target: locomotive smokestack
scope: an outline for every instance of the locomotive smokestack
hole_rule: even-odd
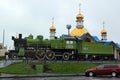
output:
[[[19,39],[22,39],[22,34],[19,34]]]

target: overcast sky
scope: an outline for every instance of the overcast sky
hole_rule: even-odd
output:
[[[81,3],[81,11],[84,16],[84,27],[88,30],[91,35],[95,35],[98,36],[99,39],[101,39],[101,31],[103,27],[103,20],[105,23],[105,27],[107,31],[108,39],[108,41],[112,40],[118,43],[120,43],[120,36],[119,38],[120,30],[120,0],[0,0],[0,32],[1,36],[0,38],[0,42],[2,42],[3,38],[3,29],[5,29],[5,45],[9,45],[7,46],[9,47],[13,46],[13,41],[11,40],[11,36],[16,36],[16,34],[22,33],[23,35],[23,37],[30,35],[28,34],[33,34],[35,37],[40,34],[44,36],[45,38],[49,38],[49,29],[52,24],[52,17],[54,17],[54,24],[56,28],[56,36],[59,36],[63,34],[67,34],[66,24],[71,24],[72,28],[71,30],[73,30],[76,26],[76,21],[75,23],[76,17],[77,13],[78,15],[79,7],[79,3]]]

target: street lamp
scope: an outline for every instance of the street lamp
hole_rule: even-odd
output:
[[[70,33],[71,25],[66,25],[66,27],[68,30],[68,35],[70,35]]]

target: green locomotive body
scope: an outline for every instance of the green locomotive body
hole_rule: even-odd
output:
[[[101,43],[91,42],[82,42],[81,45],[82,43],[81,49],[82,47],[81,52],[82,53],[94,54],[92,53],[96,54],[113,54],[113,46],[109,45],[105,45]]]
[[[9,50],[9,52],[8,54],[10,58],[21,57],[29,58],[40,59],[38,60],[43,59],[51,60],[55,59],[66,60],[72,59],[83,60],[92,60],[109,59],[113,59],[114,55],[113,57],[113,46],[111,45],[106,45],[102,43],[94,42],[85,42],[79,39],[80,38],[72,37],[61,37],[57,39],[43,39],[43,36],[39,35],[34,39],[32,35],[27,36],[29,37],[22,38],[22,34],[20,34],[19,38],[14,38],[14,37],[12,38],[14,42],[14,44],[15,50]]]

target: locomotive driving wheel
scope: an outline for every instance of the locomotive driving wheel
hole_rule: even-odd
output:
[[[45,55],[45,51],[43,50],[39,50],[41,51],[36,52],[36,57],[39,61],[40,60],[44,59]]]
[[[46,59],[49,60],[53,60],[55,57],[55,53],[54,52],[50,50],[51,51],[47,51],[46,54]]]
[[[63,60],[69,60],[70,56],[68,52],[65,52],[63,55]]]

